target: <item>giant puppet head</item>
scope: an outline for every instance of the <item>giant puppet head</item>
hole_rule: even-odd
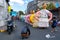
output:
[[[30,14],[34,14],[35,12],[36,11],[32,10],[31,9]]]
[[[47,4],[45,3],[43,3],[42,6],[43,9],[46,9],[47,8]]]

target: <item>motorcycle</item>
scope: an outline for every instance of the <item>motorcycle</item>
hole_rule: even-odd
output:
[[[13,30],[15,30],[16,25],[13,24],[13,21],[7,21],[7,30],[8,34],[11,34]]]

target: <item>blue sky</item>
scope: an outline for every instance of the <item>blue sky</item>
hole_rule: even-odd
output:
[[[27,7],[28,2],[33,1],[31,0],[10,0],[10,2],[9,2],[11,6],[14,11],[18,11],[21,10],[25,12],[25,11]]]

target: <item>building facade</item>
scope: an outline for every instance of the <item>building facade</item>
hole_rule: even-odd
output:
[[[32,1],[28,3],[27,8],[27,13],[30,13],[30,10],[36,10],[38,6],[33,2],[35,1]]]

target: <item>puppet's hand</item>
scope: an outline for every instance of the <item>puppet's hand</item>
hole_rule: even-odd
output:
[[[48,22],[50,22],[50,19],[48,19]]]

